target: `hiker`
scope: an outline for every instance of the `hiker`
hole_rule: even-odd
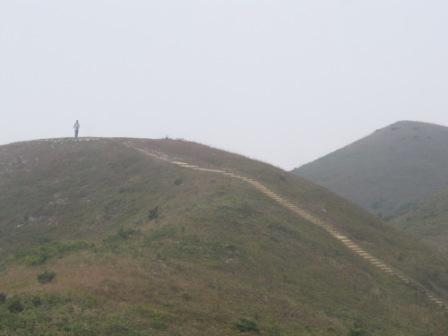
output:
[[[75,134],[75,139],[77,139],[79,135],[80,124],[78,120],[76,120],[76,121],[73,128],[74,128]]]

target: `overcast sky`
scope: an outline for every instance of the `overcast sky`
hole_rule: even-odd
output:
[[[0,0],[0,143],[39,138],[70,136],[75,119],[81,120],[81,135],[142,137],[155,138],[169,136],[197,141],[250,156],[289,169],[314,159],[398,120],[420,120],[448,125],[448,2],[443,0],[101,0]]]

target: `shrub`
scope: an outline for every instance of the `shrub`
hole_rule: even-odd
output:
[[[44,264],[48,259],[48,256],[44,254],[39,254],[37,255],[30,255],[25,257],[25,263],[28,265],[32,266],[36,266]]]
[[[148,218],[150,222],[151,221],[155,220],[159,218],[159,207],[154,207],[156,208],[151,209],[148,214]]]
[[[119,247],[120,245],[121,244],[129,239],[133,236],[140,234],[140,231],[135,229],[130,228],[128,229],[120,228],[117,233],[103,240],[104,244],[110,248],[114,249]]]
[[[177,178],[174,182],[175,185],[178,186],[182,184],[183,182],[184,181],[180,178]]]
[[[130,238],[132,236],[138,233],[138,231],[134,229],[125,229],[121,228],[118,232],[117,236],[123,240],[126,240]]]
[[[54,272],[45,271],[45,272],[38,274],[37,279],[41,284],[47,284],[52,282],[55,278],[56,277],[56,273]]]
[[[151,321],[151,325],[150,323],[152,329],[160,331],[166,331],[168,328],[167,324],[161,319],[159,318],[155,318]]]
[[[34,296],[31,300],[32,303],[34,307],[38,307],[42,306],[43,303],[41,298],[38,296]]]
[[[6,302],[7,296],[5,293],[0,293],[0,304],[2,304]]]
[[[19,313],[23,312],[25,308],[20,299],[15,297],[16,298],[12,298],[8,304],[8,310],[12,313],[18,314]]]
[[[192,301],[193,297],[189,294],[187,293],[183,293],[182,296],[183,301],[188,302]]]
[[[260,331],[258,326],[256,322],[248,319],[240,319],[235,325],[235,327],[239,332],[246,333],[252,332],[255,333],[259,333]]]
[[[354,327],[349,331],[348,336],[367,336],[367,334],[364,330],[359,327]]]
[[[94,246],[86,241],[62,241],[64,242],[46,243],[33,250],[33,252],[25,256],[24,260],[27,265],[36,266],[44,264],[47,261],[52,258],[58,257],[62,257],[70,252],[74,252],[88,249]]]

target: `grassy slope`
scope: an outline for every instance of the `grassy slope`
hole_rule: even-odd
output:
[[[254,321],[264,335],[347,335],[356,324],[370,335],[446,335],[448,328],[445,314],[429,304],[423,296],[371,268],[317,228],[291,214],[244,184],[212,174],[191,172],[146,157],[123,146],[118,139],[91,143],[59,143],[34,142],[2,146],[0,152],[0,245],[3,257],[0,278],[0,292],[18,296],[25,310],[19,314],[8,311],[13,299],[0,305],[0,335],[240,335],[235,325],[244,318]],[[228,168],[256,178],[296,203],[330,220],[370,251],[411,275],[446,298],[448,291],[447,260],[412,239],[396,233],[366,213],[307,181],[262,163],[195,144],[177,141],[131,140],[137,146],[161,152],[204,166]],[[35,276],[47,269],[57,273],[56,281],[47,285],[38,284]],[[159,218],[149,220],[148,211],[159,206]]]
[[[448,189],[446,189],[441,192],[431,197],[406,213],[392,220],[391,223],[398,228],[408,232],[420,238],[445,252],[448,252]]]
[[[416,122],[400,122],[375,132],[371,135],[305,166],[295,170],[294,172],[328,188],[346,198],[360,205],[373,213],[386,217],[399,215],[421,201],[446,187],[448,183],[448,172],[445,168],[448,164],[448,127]]]

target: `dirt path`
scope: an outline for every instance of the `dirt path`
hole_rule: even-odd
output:
[[[382,261],[376,258],[351,239],[338,231],[332,224],[324,221],[307,211],[293,204],[286,199],[277,194],[261,183],[253,179],[223,170],[205,168],[172,159],[161,153],[153,153],[131,145],[127,142],[127,146],[136,150],[147,156],[173,164],[183,168],[198,171],[223,175],[247,183],[257,190],[265,195],[280,205],[324,230],[334,238],[344,245],[348,249],[363,259],[372,266],[382,272],[394,277],[409,286],[425,294],[428,299],[442,309],[448,310],[448,307],[443,300],[435,296],[432,292],[399,271],[393,268]]]

